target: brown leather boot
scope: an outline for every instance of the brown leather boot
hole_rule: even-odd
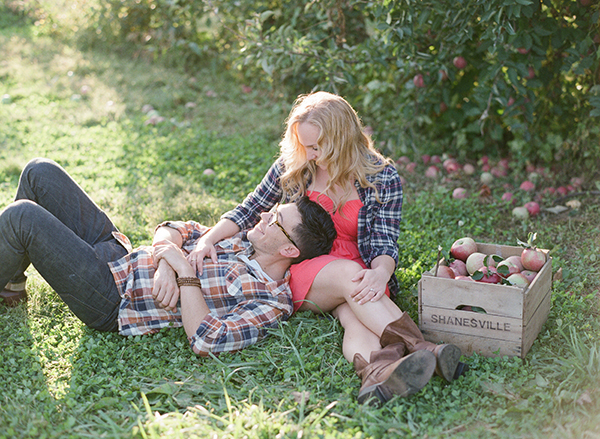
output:
[[[17,284],[10,282],[0,291],[0,303],[4,303],[7,307],[13,307],[27,300],[26,282],[21,282]]]
[[[353,363],[357,374],[363,381],[357,398],[359,403],[369,402],[369,404],[379,405],[388,402],[395,394],[402,397],[411,395],[422,389],[429,381],[435,369],[436,363],[435,356],[427,351],[419,351],[404,357],[405,347],[403,343],[389,344],[380,351],[372,352],[369,363],[359,353],[355,354]]]
[[[385,329],[380,339],[380,343],[384,347],[391,344],[402,342],[406,345],[408,352],[411,353],[422,350],[426,350],[435,354],[437,361],[435,373],[450,382],[454,379],[461,355],[461,350],[457,346],[450,344],[437,345],[431,342],[426,341],[417,325],[405,311],[401,318],[389,324]]]

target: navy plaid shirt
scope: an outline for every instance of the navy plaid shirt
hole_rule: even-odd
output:
[[[358,245],[361,257],[369,268],[373,259],[381,255],[389,255],[398,265],[398,244],[403,196],[401,180],[395,167],[388,164],[380,173],[366,177],[369,181],[374,184],[377,189],[380,202],[376,199],[374,190],[370,187],[364,188],[355,182],[359,197],[364,205],[359,212],[358,225]],[[283,193],[280,184],[280,177],[284,171],[284,166],[280,158],[271,167],[263,179],[252,193],[248,195],[242,203],[232,210],[221,216],[236,223],[242,230],[253,227],[260,219],[260,213],[271,209],[277,202],[281,202]],[[388,284],[391,294],[395,295],[398,291],[398,282],[394,274]]]

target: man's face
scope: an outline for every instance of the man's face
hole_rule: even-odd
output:
[[[278,205],[269,212],[265,212],[261,214],[261,221],[251,230],[247,234],[249,240],[253,245],[256,250],[271,254],[279,253],[281,248],[287,246],[297,247],[292,242],[293,240],[292,231],[301,221],[301,216],[296,205],[292,204]]]

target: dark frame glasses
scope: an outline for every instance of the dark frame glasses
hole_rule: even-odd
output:
[[[270,226],[274,224],[277,225],[291,243],[297,248],[298,248],[298,246],[294,241],[289,234],[278,220],[278,208],[280,204],[278,203],[271,209],[271,213],[273,213],[273,215],[267,225]]]

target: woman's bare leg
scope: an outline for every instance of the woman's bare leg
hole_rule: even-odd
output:
[[[376,336],[380,337],[387,325],[401,317],[403,313],[389,297],[385,296],[375,302],[368,302],[361,305],[353,300],[351,293],[357,285],[352,280],[356,273],[363,269],[358,263],[348,260],[341,259],[330,262],[316,276],[306,297],[307,301],[301,306],[299,310],[311,310],[316,313],[332,311],[340,305],[346,304],[359,321]]]
[[[348,304],[344,303],[333,310],[332,313],[340,322],[344,329],[343,344],[342,348],[345,358],[352,363],[356,353],[360,354],[367,360],[370,358],[371,352],[376,351],[381,349],[380,341],[380,337],[371,331],[365,326],[360,321],[356,316]]]

